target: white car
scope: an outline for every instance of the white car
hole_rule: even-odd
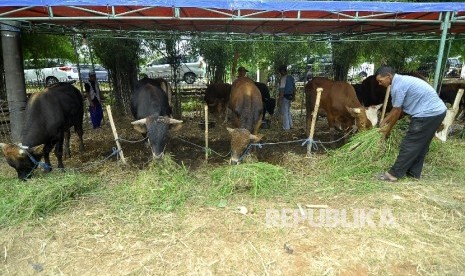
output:
[[[205,76],[206,65],[202,58],[191,58],[184,56],[181,57],[179,70],[177,74],[177,81],[182,80],[189,84],[193,84],[196,80],[204,78]],[[174,77],[173,71],[167,57],[163,57],[149,63],[145,66],[141,68],[141,75],[146,75],[147,77],[154,78],[161,77],[170,80],[172,80]]]
[[[72,63],[70,61],[57,59],[37,59],[33,60],[24,60],[24,72],[25,82],[29,84],[34,83],[36,84],[43,83],[47,86],[51,85],[58,82],[72,82],[78,78],[77,72],[74,72]]]

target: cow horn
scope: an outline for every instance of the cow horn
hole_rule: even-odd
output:
[[[146,124],[146,120],[148,119],[144,118],[142,119],[141,119],[131,122],[132,125],[144,125]]]
[[[172,124],[176,124],[183,123],[183,121],[182,120],[172,119],[174,118],[169,118],[169,123]]]
[[[359,114],[361,112],[360,108],[353,108],[353,110],[352,108],[353,112]]]

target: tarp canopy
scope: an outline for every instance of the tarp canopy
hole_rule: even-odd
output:
[[[1,0],[0,5],[0,20],[6,22],[10,20],[20,20],[22,28],[40,32],[76,33],[104,31],[111,35],[126,36],[157,33],[176,32],[192,34],[197,33],[291,35],[328,34],[345,36],[364,35],[382,35],[388,33],[411,33],[437,36],[441,34],[441,27],[447,12],[450,16],[449,34],[460,35],[465,33],[465,3],[459,2],[437,3],[373,2],[349,1],[318,1],[222,0],[143,0]]]

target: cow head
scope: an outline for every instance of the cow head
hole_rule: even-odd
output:
[[[231,155],[230,164],[239,164],[241,160],[240,159],[242,155],[248,146],[252,142],[258,142],[261,138],[261,136],[251,134],[247,129],[240,129],[236,128],[236,129],[227,128],[227,129],[231,135]]]
[[[367,108],[362,107],[360,108],[351,108],[346,106],[347,111],[349,112],[351,116],[355,118],[355,122],[356,126],[359,130],[364,130],[371,129],[372,127],[377,125],[378,121],[378,111],[380,107],[381,109],[382,104],[374,106],[371,106]]]
[[[39,161],[42,156],[42,151],[39,146],[30,149],[29,147],[13,144],[8,144],[0,143],[0,148],[1,148],[6,159],[8,164],[16,170],[19,178],[25,180],[31,176],[31,172],[35,169],[35,165],[29,156],[30,154],[35,160]]]
[[[147,136],[150,144],[153,156],[156,159],[162,159],[164,151],[168,138],[169,128],[171,124],[179,124],[183,121],[178,120],[165,116],[152,115],[145,118],[135,121],[131,122],[135,130]]]

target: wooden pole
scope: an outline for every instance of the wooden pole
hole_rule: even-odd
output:
[[[435,133],[435,136],[442,141],[445,142],[447,138],[448,130],[454,121],[459,109],[459,105],[464,92],[464,89],[459,89],[456,95],[456,97],[454,103],[452,107],[446,111],[446,115],[442,123],[444,128],[440,131]]]
[[[109,120],[112,130],[114,136],[118,151],[120,157],[122,162],[126,165],[127,164],[125,158],[119,141],[117,132],[112,115],[111,109],[110,105],[107,105],[107,111]]]
[[[389,99],[391,87],[391,85],[389,85],[386,90],[386,92],[383,104],[381,116],[380,122],[384,119],[386,111],[387,105]]]
[[[205,124],[205,161],[208,162],[208,131],[209,127],[208,114],[208,105],[206,105],[204,106],[205,118],[204,120]]]
[[[307,145],[307,157],[311,157],[311,150],[313,142],[313,139],[317,117],[319,106],[320,105],[321,93],[323,92],[323,88],[317,88],[316,93],[317,91],[317,98],[316,96],[315,106],[313,111],[311,124],[310,131],[308,139],[310,141]]]

